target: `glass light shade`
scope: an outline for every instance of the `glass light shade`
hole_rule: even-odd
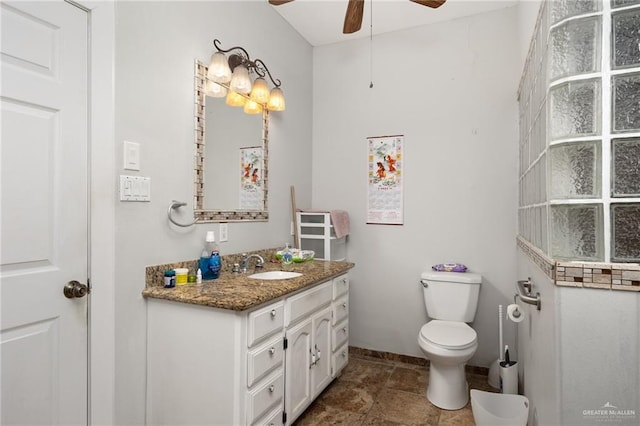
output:
[[[250,95],[251,100],[252,100],[259,104],[265,104],[268,102],[270,95],[269,89],[266,81],[262,77],[258,77],[254,82]]]
[[[246,67],[242,65],[238,65],[234,70],[231,78],[230,87],[231,90],[240,93],[245,94],[249,94],[252,86],[248,71]]]
[[[205,90],[205,95],[216,98],[221,98],[227,96],[228,89],[215,82],[207,79]]]
[[[207,75],[207,79],[220,83],[229,83],[231,79],[232,75],[226,56],[221,52],[216,52],[212,54],[210,63],[208,68]]]
[[[229,89],[226,99],[226,104],[230,106],[235,106],[240,107],[245,105],[246,101],[247,101],[245,97],[234,91],[230,90]]]
[[[284,96],[282,90],[278,87],[271,90],[269,99],[267,105],[267,109],[273,111],[285,111],[285,101]]]
[[[261,113],[263,109],[262,105],[261,105],[253,100],[249,99],[251,100],[247,100],[244,106],[244,112],[248,114],[256,114]]]

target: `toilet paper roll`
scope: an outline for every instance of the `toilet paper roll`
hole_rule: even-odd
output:
[[[515,304],[511,304],[507,306],[507,318],[513,322],[518,323],[523,321],[525,317],[525,311],[521,309],[519,305]]]

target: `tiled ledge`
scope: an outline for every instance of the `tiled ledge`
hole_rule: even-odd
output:
[[[600,263],[573,261],[569,262],[563,261],[555,261],[549,258],[536,247],[520,237],[517,237],[517,244],[520,250],[526,255],[558,286],[592,288],[598,289],[640,292],[640,264],[634,263]]]

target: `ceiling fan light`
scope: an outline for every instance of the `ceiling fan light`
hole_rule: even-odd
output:
[[[244,106],[244,112],[248,114],[257,114],[262,112],[263,108],[260,104],[253,100],[249,99],[250,100],[247,100]]]
[[[235,106],[240,107],[244,106],[246,102],[246,98],[240,94],[232,90],[229,90],[226,99],[226,104],[230,106]]]
[[[251,90],[251,80],[247,68],[243,65],[237,65],[234,70],[231,78],[230,87],[231,90],[242,94],[249,94]]]
[[[276,87],[271,90],[269,99],[267,105],[267,109],[271,111],[285,111],[285,101],[283,91],[278,87]]]
[[[211,80],[207,80],[206,85],[205,92],[206,96],[217,98],[221,98],[227,96],[228,89],[223,86]]]
[[[231,80],[232,74],[226,56],[221,52],[216,52],[212,54],[210,63],[208,68],[207,75],[207,79],[220,83],[227,83]]]
[[[251,100],[252,100],[259,104],[265,104],[268,102],[270,94],[268,86],[266,81],[262,77],[258,77],[254,82],[250,95]]]

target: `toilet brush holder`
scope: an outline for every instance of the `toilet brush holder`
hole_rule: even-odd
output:
[[[500,379],[500,388],[502,393],[507,394],[518,394],[518,371],[517,362],[513,361],[509,362],[504,361],[500,363],[499,373]]]

